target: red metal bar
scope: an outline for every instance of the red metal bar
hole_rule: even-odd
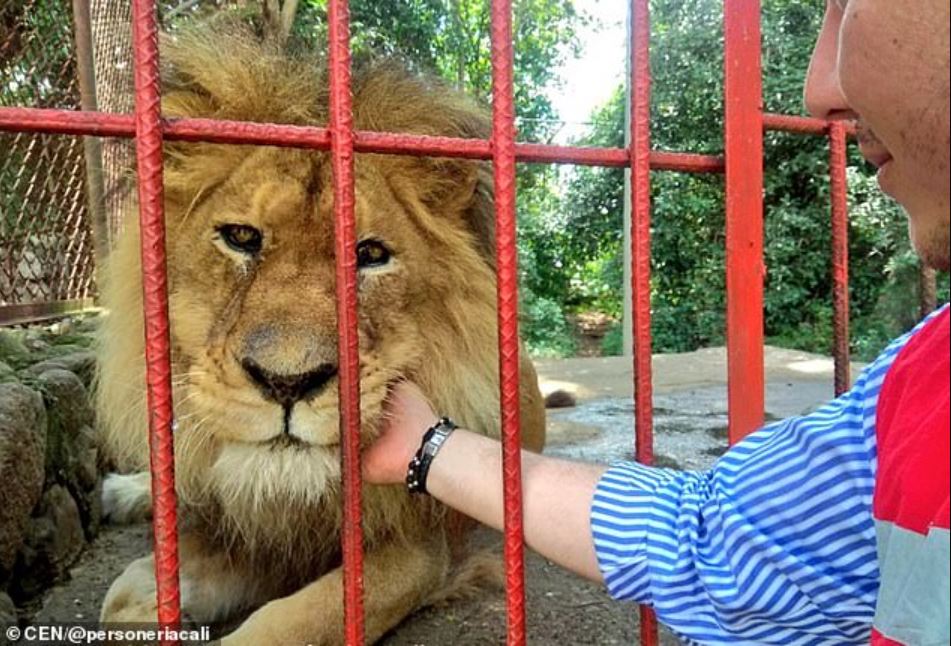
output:
[[[0,131],[27,132],[46,134],[88,135],[131,138],[135,136],[135,115],[86,112],[56,109],[49,109],[14,107],[0,107]]]
[[[515,206],[516,200],[516,175],[511,0],[493,0],[491,6],[492,82],[492,141],[496,227],[500,399],[503,469],[504,515],[504,551],[506,570],[507,621],[507,643],[511,646],[523,646],[526,640],[525,621],[524,556],[520,450],[518,296]]]
[[[650,28],[648,0],[632,0],[629,8],[631,21],[630,74],[631,95],[629,164],[631,173],[631,253],[633,366],[635,414],[635,460],[648,465],[653,464],[652,340],[651,331],[651,296],[650,292],[651,250],[650,228],[651,220],[651,193],[650,180],[651,162],[650,129],[651,74],[650,65]],[[654,646],[659,642],[656,614],[647,606],[641,606],[639,631],[641,645]]]
[[[652,150],[649,155],[651,170],[658,170],[704,173],[722,173],[725,169],[724,159],[720,156],[706,155],[667,151]]]
[[[358,340],[354,152],[353,120],[351,90],[349,11],[346,0],[330,0],[328,9],[330,92],[330,137],[334,186],[336,293],[338,328],[339,401],[341,444],[341,462],[344,510],[342,532],[345,642],[350,646],[364,645],[363,570],[363,535],[361,521],[360,418],[360,397]]]
[[[848,226],[847,217],[848,207],[846,185],[846,128],[844,123],[832,122],[829,127],[829,139],[830,155],[829,160],[832,238],[833,307],[834,329],[834,344],[833,351],[835,366],[834,386],[836,397],[850,389],[849,344]]]
[[[136,153],[143,281],[151,478],[152,487],[155,569],[159,626],[178,630],[181,621],[173,440],[172,433],[172,399],[164,216],[163,209],[163,170],[157,30],[154,3],[150,0],[133,0],[133,26]],[[161,639],[163,644],[177,644],[178,640]]]
[[[760,0],[725,0],[724,11],[725,53],[725,88],[726,264],[729,427],[729,441],[734,443],[763,424],[764,415],[763,308],[763,215],[762,204],[763,182],[763,131],[761,77]]]
[[[331,150],[331,130],[327,128],[234,121],[225,121],[201,118],[173,119],[164,122],[165,137],[170,140],[233,144],[268,145],[284,147],[295,147]]]
[[[327,128],[194,118],[162,120],[164,138],[168,140],[219,143],[270,145],[330,150],[330,132]],[[38,132],[51,134],[90,135],[117,137],[134,137],[134,120],[131,115],[28,108],[0,108],[0,130]],[[479,159],[492,159],[490,143],[484,140],[364,131],[354,131],[354,151],[370,153],[422,155]],[[574,164],[624,168],[630,164],[629,152],[622,148],[607,148],[560,146],[516,142],[516,160],[521,162]],[[723,172],[724,165],[722,157],[670,151],[650,151],[651,169],[687,172]]]
[[[814,135],[824,135],[828,133],[829,122],[824,120],[808,117],[770,113],[764,113],[762,117],[763,129],[781,131],[792,133]]]
[[[854,122],[834,122],[808,117],[770,113],[763,113],[763,129],[800,134],[817,135],[826,135],[829,131],[830,126],[834,123],[839,123],[846,135],[855,135],[855,129]]]

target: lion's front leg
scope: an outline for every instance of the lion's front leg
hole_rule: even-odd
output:
[[[219,551],[215,552],[207,548],[198,536],[184,534],[179,543],[181,604],[184,618],[198,625],[206,625],[229,618],[240,612],[263,602],[263,595],[250,576]],[[154,554],[132,562],[112,584],[104,600],[100,616],[100,623],[156,623],[157,609]]]
[[[100,615],[100,623],[105,624],[121,624],[130,623],[145,624],[157,622],[157,604],[154,572],[154,555],[134,560],[111,585],[106,595]]]
[[[416,609],[445,583],[449,561],[448,550],[444,545],[390,544],[366,553],[364,560],[364,588],[365,634],[367,643],[373,643]],[[290,596],[269,602],[255,612],[237,629],[222,640],[222,646],[248,646],[263,644],[334,646],[344,643],[342,569],[337,568]]]

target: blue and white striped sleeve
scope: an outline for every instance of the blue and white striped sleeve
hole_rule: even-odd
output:
[[[616,598],[653,605],[659,619],[688,641],[710,644],[868,644],[878,585],[875,533],[871,512],[876,456],[874,429],[877,395],[886,372],[907,336],[893,343],[861,376],[852,390],[812,414],[769,425],[738,443],[707,472],[682,472],[627,463],[617,464],[605,473],[596,489],[591,508],[591,524],[598,561],[610,593]]]

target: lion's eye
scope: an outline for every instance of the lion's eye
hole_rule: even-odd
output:
[[[357,247],[357,260],[358,268],[376,267],[384,265],[388,263],[390,258],[390,252],[388,248],[380,242],[375,240],[364,240],[359,243]]]
[[[242,253],[253,254],[260,252],[262,246],[263,234],[257,229],[247,225],[229,224],[218,227],[218,231],[222,238],[229,247],[234,250]]]

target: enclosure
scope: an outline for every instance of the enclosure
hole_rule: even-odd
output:
[[[725,174],[726,323],[729,381],[729,441],[735,442],[764,422],[763,253],[763,134],[772,130],[828,139],[833,292],[835,392],[843,392],[849,385],[849,297],[846,183],[847,124],[763,111],[759,1],[724,0],[724,152],[718,155],[653,149],[650,128],[650,24],[648,0],[633,0],[630,6],[630,144],[623,148],[595,148],[515,141],[511,2],[495,0],[491,8],[493,134],[488,141],[353,130],[350,91],[350,28],[347,1],[328,2],[331,115],[327,128],[195,119],[162,119],[155,5],[148,0],[132,0],[131,11],[120,2],[73,0],[75,68],[81,109],[62,109],[54,92],[38,97],[27,94],[0,109],[0,130],[19,134],[7,139],[21,169],[37,164],[71,168],[67,183],[29,180],[21,170],[15,176],[37,203],[54,203],[66,216],[53,223],[42,210],[11,210],[2,225],[24,242],[0,261],[3,300],[0,322],[15,323],[85,307],[94,301],[94,250],[105,256],[118,227],[125,194],[113,183],[127,180],[114,170],[130,164],[128,140],[134,140],[144,273],[156,560],[160,625],[177,627],[181,622],[174,473],[161,151],[163,140],[281,146],[330,151],[333,160],[336,234],[336,275],[345,510],[343,540],[347,644],[363,643],[361,496],[359,440],[359,402],[353,160],[357,153],[459,157],[492,161],[495,188],[500,376],[505,493],[508,644],[526,643],[519,449],[519,330],[515,176],[517,163],[576,164],[630,169],[631,220],[630,239],[636,455],[640,462],[653,463],[653,403],[651,315],[651,171]],[[108,93],[107,74],[123,72],[122,50],[132,46],[135,96]],[[657,644],[657,626],[646,608],[640,625],[642,644]],[[48,35],[39,30],[27,33],[28,47],[43,47]],[[86,182],[86,204],[67,188]],[[120,26],[131,19],[131,43],[115,39],[128,33]]]

